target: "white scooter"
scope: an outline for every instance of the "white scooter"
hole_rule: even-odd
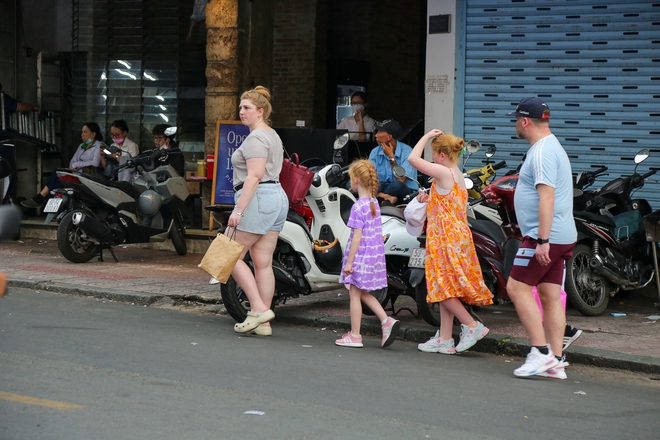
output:
[[[290,209],[273,256],[273,269],[276,281],[275,295],[271,309],[279,302],[284,303],[288,298],[311,294],[317,292],[340,289],[344,287],[339,281],[343,256],[350,233],[350,229],[347,225],[351,209],[356,200],[354,195],[346,188],[347,168],[336,164],[316,167],[315,176],[306,199],[312,212],[311,227],[307,225],[306,219],[296,211]],[[413,246],[419,247],[419,243],[405,231],[405,221],[402,214],[397,214],[393,217],[385,213],[390,207],[384,207],[381,211],[387,259],[389,254],[407,254],[406,263]],[[226,284],[221,285],[221,293],[226,310],[236,321],[243,322],[250,307],[247,297],[231,276]],[[372,293],[384,307],[389,300],[388,287]],[[348,140],[348,135],[344,135],[335,141],[334,148],[339,151]],[[222,208],[207,207],[213,211],[226,211]],[[245,260],[252,268],[252,263],[248,255]],[[370,311],[365,305],[364,312],[369,315]]]

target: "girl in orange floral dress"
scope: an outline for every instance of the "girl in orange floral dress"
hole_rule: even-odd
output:
[[[418,346],[419,351],[449,354],[466,351],[489,332],[488,328],[472,318],[463,303],[482,306],[492,304],[492,294],[484,283],[467,220],[467,192],[462,174],[458,167],[460,153],[463,149],[464,139],[437,130],[432,130],[420,139],[408,158],[410,164],[420,172],[434,178],[427,206],[426,246],[427,252],[425,267],[428,303],[439,303],[441,322],[439,332],[427,342]],[[455,347],[452,335],[454,316],[461,322],[460,342]],[[433,139],[431,144],[433,163],[427,162],[421,156],[429,139]]]

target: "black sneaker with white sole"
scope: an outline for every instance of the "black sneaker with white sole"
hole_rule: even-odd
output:
[[[563,352],[574,342],[581,336],[582,330],[576,328],[571,325],[566,324],[565,331],[563,339]]]

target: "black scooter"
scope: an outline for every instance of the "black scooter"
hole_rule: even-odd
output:
[[[161,242],[171,238],[175,249],[179,255],[186,255],[187,249],[181,211],[189,194],[186,182],[170,165],[161,164],[160,160],[168,155],[167,150],[158,149],[146,151],[128,160],[126,164],[119,167],[118,172],[126,168],[135,169],[139,174],[134,183],[113,181],[99,174],[87,174],[63,169],[56,172],[64,187],[50,192],[54,196],[47,202],[44,212],[51,214],[47,220],[57,218],[59,225],[57,233],[58,248],[64,257],[75,263],[83,263],[91,260],[97,254],[103,262],[102,250],[106,249],[110,251],[115,261],[118,261],[111,247],[119,244]],[[117,152],[116,148],[108,147],[106,154]]]
[[[649,150],[643,149],[635,157],[635,168],[630,176],[616,178],[605,185],[599,190],[590,195],[590,203],[584,207],[589,211],[573,211],[578,233],[578,239],[572,256],[566,263],[566,290],[570,303],[585,316],[596,316],[602,314],[608,305],[609,298],[621,290],[625,291],[643,288],[653,280],[654,274],[653,246],[658,244],[646,240],[643,217],[653,212],[650,205],[646,199],[631,199],[631,193],[644,186],[644,180],[658,171],[652,170],[643,175],[636,173],[637,166],[649,156]]]

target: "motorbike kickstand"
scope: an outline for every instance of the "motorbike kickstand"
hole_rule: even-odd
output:
[[[109,245],[104,246],[100,247],[99,253],[99,257],[98,261],[103,262],[104,262],[103,255],[103,251],[104,249],[108,249],[110,252],[114,260],[114,261],[118,263],[119,261],[115,254],[113,248]]]
[[[392,296],[391,295],[390,300],[391,307],[386,308],[385,311],[389,310],[393,311],[391,316],[397,316],[400,312],[405,310],[406,311],[410,312],[415,318],[419,318],[419,316],[415,311],[408,307],[402,307],[397,310],[395,308],[395,302],[398,297],[399,296]]]

